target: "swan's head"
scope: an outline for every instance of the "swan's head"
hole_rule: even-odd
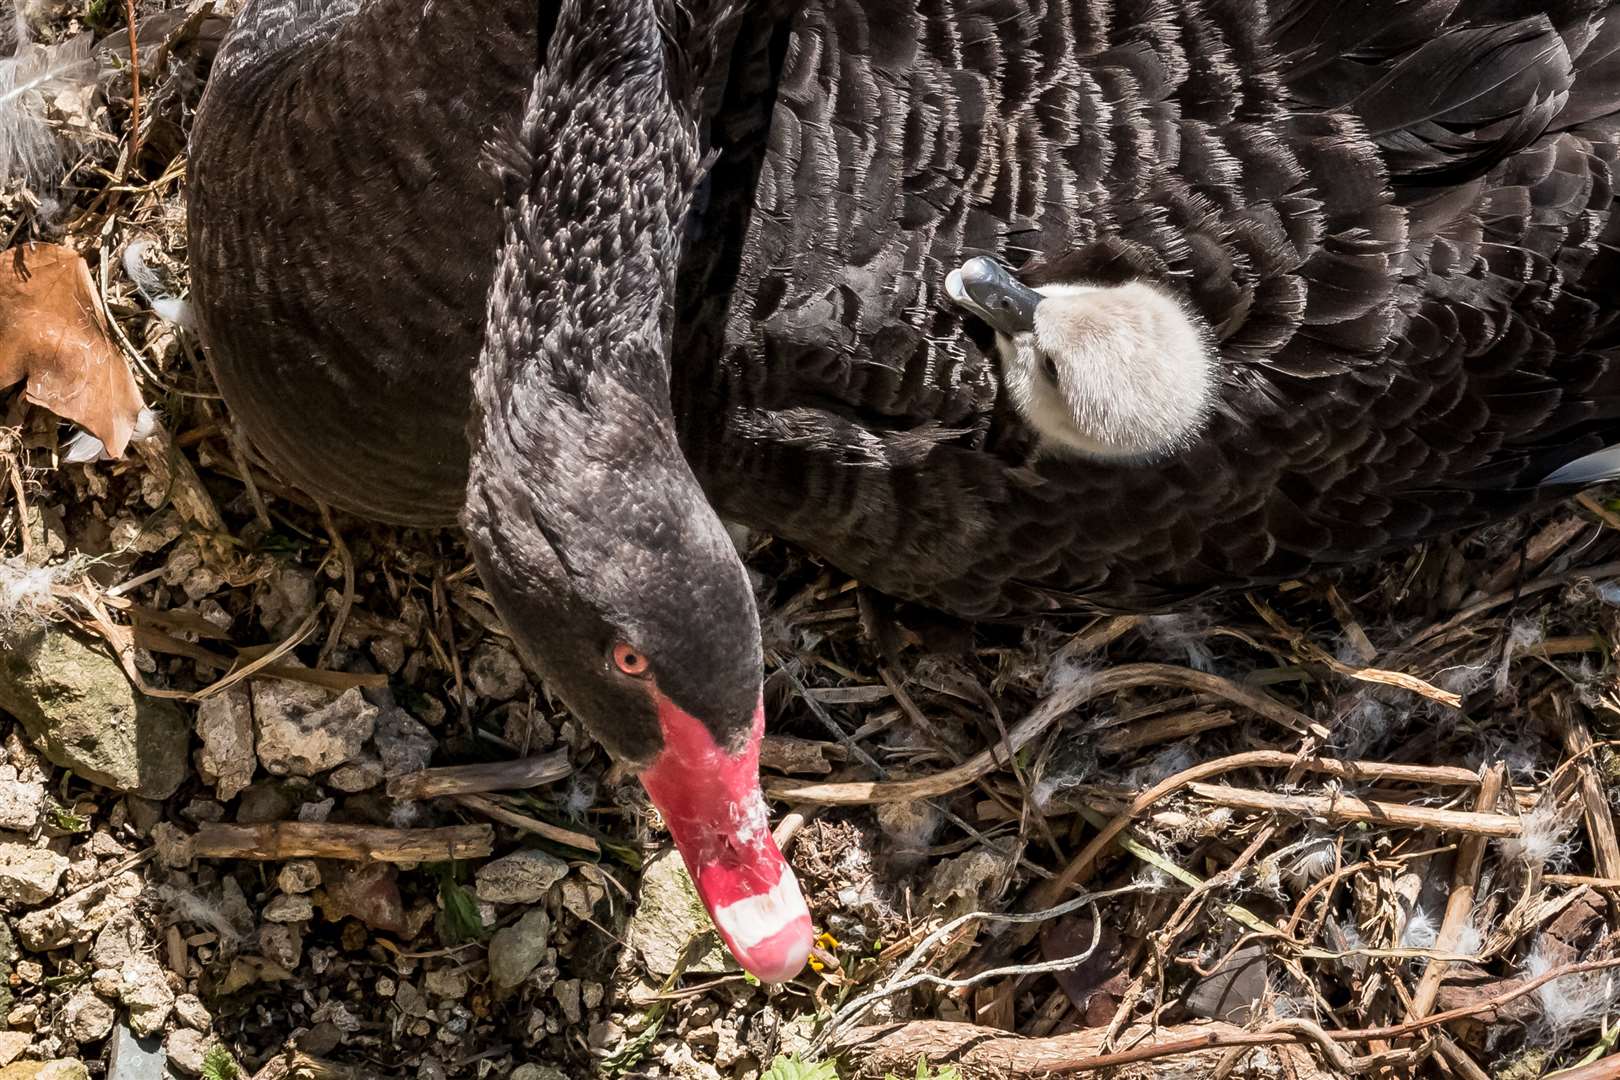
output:
[[[1057,285],[1031,290],[990,258],[971,259],[947,278],[947,294],[953,302],[985,321],[996,333],[1004,386],[1020,415],[1036,432],[1045,451],[1114,460],[1149,461],[1167,456],[1189,446],[1204,429],[1217,390],[1217,354],[1203,323],[1166,290],[1142,280],[1107,286]]]
[[[800,889],[771,835],[757,767],[764,728],[761,637],[751,580],[680,449],[669,388],[674,285],[687,206],[703,167],[696,129],[672,102],[665,78],[665,40],[653,4],[568,0],[559,14],[546,63],[533,87],[518,144],[499,148],[508,192],[507,225],[489,297],[484,344],[473,378],[475,402],[465,523],[480,574],[515,642],[555,693],[619,762],[636,772],[656,805],[718,930],[742,966],[768,983],[789,979],[805,964],[811,945],[811,919]]]

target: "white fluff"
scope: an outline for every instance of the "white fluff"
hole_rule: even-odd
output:
[[[125,248],[122,259],[126,273],[156,314],[167,322],[189,330],[194,329],[194,322],[189,302],[169,292],[158,273],[147,261],[148,253],[158,245],[154,239],[142,237],[131,242]]]
[[[1412,949],[1432,949],[1438,940],[1439,926],[1433,914],[1421,905],[1414,904],[1407,914],[1400,941],[1401,947]]]
[[[26,41],[26,26],[19,18],[16,22],[17,46],[13,55],[0,60],[0,184],[19,179],[32,190],[48,190],[56,186],[66,158],[66,142],[49,121],[50,103],[57,94],[95,82],[100,68],[91,54],[92,36],[89,32],[51,46]],[[15,8],[6,17],[15,18]]]
[[[106,452],[105,446],[99,438],[84,429],[76,429],[74,433],[60,448],[60,459],[63,464],[87,464],[100,461],[113,460]],[[158,432],[158,418],[156,412],[149,408],[142,408],[137,415],[131,434],[131,442],[137,442],[149,438]]]
[[[1596,971],[1558,977],[1537,988],[1534,995],[1541,1012],[1541,1031],[1534,1033],[1536,1041],[1552,1050],[1561,1048],[1577,1037],[1602,1025],[1615,1007],[1620,994],[1620,985],[1612,971]],[[1536,979],[1561,966],[1557,959],[1549,954],[1543,938],[1538,937],[1524,963],[1525,975]]]
[[[1576,825],[1573,817],[1564,815],[1554,806],[1544,803],[1520,818],[1521,835],[1501,840],[1500,850],[1506,860],[1529,867],[1557,871],[1567,866],[1577,848],[1577,842],[1570,837]]]
[[[0,630],[42,621],[54,608],[53,587],[64,574],[66,566],[29,567],[18,558],[0,561]]]
[[[1514,656],[1541,643],[1545,638],[1545,633],[1540,625],[1527,619],[1519,619],[1512,623],[1494,679],[1495,694],[1500,698],[1508,696],[1512,660]]]
[[[1140,631],[1147,637],[1167,648],[1184,652],[1188,666],[1196,670],[1213,673],[1216,668],[1215,658],[1205,641],[1212,621],[1204,612],[1194,611],[1149,616],[1140,624]]]
[[[1037,290],[1044,298],[1035,310],[1034,330],[1009,340],[998,336],[1004,383],[1017,410],[1041,436],[1043,448],[1061,454],[1116,461],[1148,461],[1185,449],[1203,430],[1215,396],[1217,366],[1213,349],[1196,321],[1173,295],[1147,282],[1132,282],[1117,286],[1052,285]]]

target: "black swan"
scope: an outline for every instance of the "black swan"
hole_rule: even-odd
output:
[[[612,753],[641,770],[728,945],[761,978],[789,978],[809,947],[804,901],[769,837],[756,779],[762,662],[754,603],[722,516],[798,542],[877,588],[972,617],[1160,607],[1219,588],[1292,576],[1519,512],[1613,471],[1604,449],[1620,440],[1619,273],[1612,167],[1620,153],[1620,22],[1602,0],[1418,0],[1397,5],[1316,0],[809,0],[805,3],[564,0],[559,5],[250,0],[221,55],[193,130],[190,215],[194,302],[221,388],[252,441],[286,475],[333,504],[386,521],[465,524],[484,579],[515,642]],[[488,140],[498,180],[479,172]]]

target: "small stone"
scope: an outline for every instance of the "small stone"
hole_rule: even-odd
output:
[[[212,1021],[211,1014],[200,998],[190,993],[177,996],[174,1003],[175,1014],[180,1023],[199,1031],[207,1031]]]
[[[306,571],[287,567],[271,580],[270,587],[260,598],[260,616],[262,625],[276,639],[284,638],[298,627],[315,603],[316,589],[314,576]]]
[[[43,784],[23,782],[15,779],[2,779],[0,783],[0,830],[27,833],[34,828],[45,802],[45,789]]]
[[[299,807],[297,817],[300,822],[307,823],[325,823],[335,807],[335,799],[328,798],[323,800],[305,803]]]
[[[8,1031],[0,1031],[0,1067],[7,1065],[18,1058],[29,1046],[33,1038],[31,1032],[12,1030]]]
[[[406,655],[406,646],[403,639],[394,635],[384,635],[372,640],[369,644],[371,656],[381,670],[391,675],[398,673],[405,663]]]
[[[263,918],[269,922],[280,923],[291,923],[306,922],[313,918],[314,910],[312,901],[307,895],[289,894],[282,894],[273,898],[263,909]]]
[[[624,1040],[625,1034],[623,1028],[615,1021],[610,1019],[596,1022],[590,1025],[587,1035],[587,1043],[594,1050],[606,1050],[619,1044]]]
[[[180,812],[181,816],[195,823],[218,823],[224,820],[225,812],[223,805],[218,801],[210,799],[191,799]]]
[[[139,1038],[126,1026],[120,1025],[114,1033],[109,1054],[107,1080],[169,1080],[170,1076],[162,1040],[156,1037]]]
[[[165,1046],[170,1063],[178,1070],[186,1075],[197,1076],[202,1074],[207,1053],[217,1042],[216,1038],[188,1028],[179,1028],[169,1034]]]
[[[258,933],[259,948],[266,959],[289,971],[296,970],[303,958],[303,932],[296,924],[272,923],[262,926]]]
[[[670,975],[693,935],[701,935],[703,941],[696,958],[687,970],[695,974],[711,974],[735,969],[734,965],[715,931],[678,852],[667,848],[645,861],[637,907],[626,929],[625,941],[640,954],[649,971],[660,977]]]
[[[16,1029],[37,1027],[39,1017],[39,1007],[32,1002],[19,1005],[8,1012],[6,1016],[6,1023],[8,1027]]]
[[[146,1036],[162,1032],[173,1009],[174,994],[168,983],[167,974],[152,958],[141,956],[122,970],[122,988],[120,999],[127,1009],[131,1028],[137,1036]]]
[[[108,789],[160,800],[172,796],[189,773],[190,724],[184,713],[170,701],[148,697],[136,691],[115,659],[54,624],[15,635],[0,652],[0,707],[22,723],[35,747],[54,763]]]
[[[407,923],[403,901],[397,882],[397,869],[390,864],[346,864],[337,870],[318,899],[325,920],[336,923],[352,917],[374,930],[397,934],[403,931]]]
[[[375,990],[379,997],[390,998],[394,997],[398,987],[397,981],[387,976],[380,977],[375,985]]]
[[[375,741],[385,776],[391,778],[426,769],[437,746],[437,741],[427,727],[420,723],[406,711],[397,707],[383,710],[376,723]]]
[[[531,849],[524,849],[484,864],[475,872],[477,897],[485,902],[526,904],[539,902],[545,898],[551,887],[568,875],[567,863],[547,853]]]
[[[63,1022],[67,1035],[80,1045],[102,1041],[111,1032],[117,1016],[115,1007],[96,993],[90,985],[84,985],[75,990],[68,998],[63,1007]]]
[[[333,699],[321,689],[281,680],[262,680],[253,684],[253,711],[257,726],[257,754],[265,769],[275,775],[314,776],[358,758],[374,730],[379,710],[367,703],[357,687]]]
[[[204,781],[214,784],[217,799],[228,801],[250,784],[258,764],[255,754],[252,698],[248,687],[239,684],[201,702],[197,714],[196,729],[203,745],[195,757],[198,771]]]
[[[510,1075],[509,1080],[570,1080],[565,1074],[554,1067],[532,1064],[525,1064],[517,1067]]]
[[[577,1024],[582,1020],[581,1003],[581,981],[577,979],[560,980],[553,985],[551,992],[569,1023]]]
[[[145,930],[132,910],[108,921],[96,936],[90,955],[92,964],[96,969],[119,970],[134,962],[141,954],[146,942]]]
[[[584,1005],[588,1009],[595,1009],[604,1001],[605,989],[601,983],[588,981],[583,984],[582,993]]]
[[[83,1062],[76,1058],[61,1058],[42,1062],[36,1061],[19,1061],[0,1069],[0,1080],[89,1080],[89,1072]]]
[[[519,660],[509,649],[497,644],[483,644],[476,650],[468,666],[468,678],[475,691],[486,698],[503,701],[517,697],[528,690],[528,679]]]
[[[244,824],[259,824],[284,820],[293,814],[299,801],[283,782],[275,781],[266,781],[251,785],[243,791],[237,805],[236,822]]]
[[[68,858],[47,849],[30,847],[20,843],[0,843],[0,897],[29,905],[41,903],[52,895],[69,865]]]
[[[158,859],[165,867],[176,870],[183,869],[190,865],[194,858],[194,847],[192,835],[180,827],[170,822],[160,822],[151,829],[151,836],[158,855]]]
[[[283,865],[277,876],[277,885],[284,893],[299,894],[310,892],[319,887],[322,880],[318,864],[312,860],[294,860]]]
[[[542,908],[531,908],[513,925],[498,930],[491,938],[488,953],[491,979],[499,990],[509,990],[520,985],[545,957],[550,933],[550,919]]]
[[[119,970],[112,968],[101,968],[92,973],[90,984],[98,994],[111,1000],[117,1000],[122,990],[122,976]]]
[[[409,982],[402,982],[398,986],[394,999],[397,1006],[404,1015],[410,1017],[425,1017],[431,1014],[431,1009],[425,996],[415,985]]]
[[[384,769],[381,761],[369,756],[336,768],[326,776],[325,782],[327,786],[347,794],[354,794],[370,790],[380,784],[384,778]]]
[[[605,896],[605,889],[594,882],[583,881],[577,878],[571,878],[564,881],[561,886],[561,905],[581,921],[590,920],[595,907]]]
[[[427,973],[424,979],[424,989],[429,995],[458,1001],[466,995],[469,983],[466,974],[457,968],[446,967],[433,969]]]

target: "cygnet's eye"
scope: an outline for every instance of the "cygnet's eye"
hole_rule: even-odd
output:
[[[649,661],[644,654],[627,643],[619,642],[612,647],[612,661],[621,673],[634,677],[642,677],[649,671]]]
[[[1055,387],[1059,384],[1058,368],[1054,357],[1049,353],[1041,352],[1041,369],[1047,380]]]

